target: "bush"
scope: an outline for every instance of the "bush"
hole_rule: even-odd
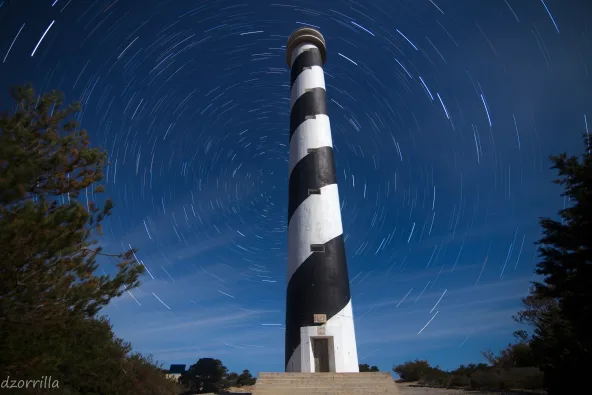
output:
[[[473,389],[484,389],[495,390],[502,389],[503,386],[498,375],[495,371],[476,371],[470,378],[470,387]]]
[[[419,380],[419,384],[435,387],[447,387],[450,379],[450,373],[443,371],[436,367],[437,368],[430,368],[426,371],[421,373],[421,376]]]
[[[393,371],[399,375],[401,379],[408,382],[413,381],[419,381],[421,377],[434,368],[432,368],[426,360],[417,360],[413,361],[409,361],[399,365],[393,367]]]
[[[539,389],[543,388],[543,380],[544,376],[541,370],[535,367],[520,367],[506,370],[500,372],[500,375],[504,388],[513,389]]]
[[[458,376],[462,376],[469,377],[473,374],[478,371],[486,371],[491,369],[491,366],[488,365],[483,363],[477,364],[471,363],[467,365],[460,365],[460,367],[450,372]]]
[[[252,376],[249,370],[243,370],[243,372],[239,375],[237,380],[236,382],[238,386],[250,386],[255,384],[256,382],[256,378]]]
[[[471,383],[469,376],[460,375],[456,374],[451,374],[447,385],[449,387],[469,387]]]
[[[544,375],[540,369],[533,367],[520,367],[502,368],[498,366],[489,366],[485,364],[476,364],[462,365],[458,368],[450,372],[441,370],[438,366],[432,367],[425,361],[415,360],[396,366],[392,369],[402,377],[398,382],[418,381],[420,385],[431,387],[460,388],[469,388],[477,390],[531,390],[542,389]]]
[[[134,353],[129,355],[123,365],[125,374],[127,378],[124,385],[129,394],[155,395],[174,394],[178,394],[181,390],[181,386],[175,381],[167,378],[165,372],[164,374],[158,363],[152,359],[152,355],[144,356],[138,353]]]
[[[359,372],[379,372],[379,368],[376,366],[371,366],[368,364],[359,364]]]

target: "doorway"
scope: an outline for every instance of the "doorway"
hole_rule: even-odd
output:
[[[315,372],[329,372],[329,339],[325,338],[313,338],[312,344],[314,360]]]

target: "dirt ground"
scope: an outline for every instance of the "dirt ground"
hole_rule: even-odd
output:
[[[519,395],[530,394],[534,395],[537,393],[530,393],[518,391],[498,392],[465,391],[464,390],[452,389],[429,388],[423,387],[415,387],[413,383],[398,383],[397,386],[399,390],[399,395]]]

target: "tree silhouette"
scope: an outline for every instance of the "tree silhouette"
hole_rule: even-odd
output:
[[[564,187],[563,195],[571,205],[559,211],[560,219],[542,218],[540,222],[544,236],[538,241],[540,261],[536,268],[536,274],[544,276],[542,282],[535,282],[530,294],[524,301],[525,310],[518,314],[518,320],[534,325],[534,334],[530,344],[534,356],[545,376],[545,385],[549,395],[569,393],[567,385],[582,389],[587,381],[585,366],[589,367],[592,360],[592,164],[592,138],[584,135],[585,151],[581,158],[564,154],[550,157],[553,164],[552,169],[557,170],[559,178],[553,182]]]
[[[0,369],[5,376],[34,379],[52,375],[60,380],[60,394],[101,394],[116,393],[175,394],[176,384],[167,380],[150,358],[130,353],[131,346],[115,336],[108,321],[98,315],[99,310],[127,290],[136,287],[143,268],[135,259],[133,250],[107,255],[93,238],[101,234],[101,222],[112,212],[113,204],[108,198],[102,206],[94,202],[104,188],[101,184],[107,154],[99,148],[91,148],[87,133],[79,128],[74,116],[80,110],[78,104],[62,107],[63,95],[54,91],[39,97],[30,85],[12,89],[11,93],[16,102],[12,111],[0,114],[0,334]],[[112,261],[116,275],[97,274],[98,260]],[[23,394],[38,391],[22,389]]]
[[[222,363],[220,360],[212,358],[201,358],[193,365],[191,365],[189,369],[182,374],[179,380],[181,384],[185,386],[191,393],[217,393],[221,390],[227,387],[229,383],[227,382],[228,370]]]
[[[100,234],[102,221],[111,213],[114,204],[108,199],[101,209],[90,199],[84,204],[77,199],[83,191],[91,197],[104,191],[104,186],[96,184],[103,179],[102,170],[106,163],[106,153],[96,148],[89,148],[88,134],[71,118],[79,109],[77,103],[62,109],[62,96],[55,91],[38,98],[30,86],[12,89],[12,96],[17,102],[15,113],[0,115],[0,310],[3,322],[28,325],[35,322],[61,319],[70,314],[93,316],[114,297],[120,296],[124,290],[138,285],[138,276],[144,271],[134,257],[134,250],[114,255],[105,254],[92,237]],[[98,256],[105,256],[114,261],[119,271],[114,277],[96,274]]]

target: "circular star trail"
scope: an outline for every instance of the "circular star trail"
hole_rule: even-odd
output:
[[[285,44],[291,32],[302,25],[318,28],[327,40],[327,61],[324,67],[360,362],[380,365],[383,370],[408,359],[425,358],[448,369],[478,359],[481,348],[505,346],[514,327],[511,317],[526,294],[536,260],[534,242],[539,238],[538,216],[551,216],[565,204],[549,170],[548,154],[579,151],[592,109],[589,89],[592,47],[589,21],[592,11],[584,2],[493,0],[292,1],[279,3],[256,1],[98,1],[64,0],[0,1],[0,81],[3,87],[30,82],[41,93],[56,89],[83,105],[77,119],[91,136],[92,144],[107,149],[109,161],[103,182],[116,205],[99,241],[107,252],[139,247],[136,259],[147,268],[141,287],[125,294],[106,309],[118,335],[165,363],[193,363],[200,357],[220,357],[232,370],[279,371],[283,369],[286,270],[290,73],[286,63]],[[81,202],[104,200],[90,192],[82,195]],[[3,110],[11,105],[5,88],[0,97]],[[101,262],[101,271],[115,273],[109,262]]]

